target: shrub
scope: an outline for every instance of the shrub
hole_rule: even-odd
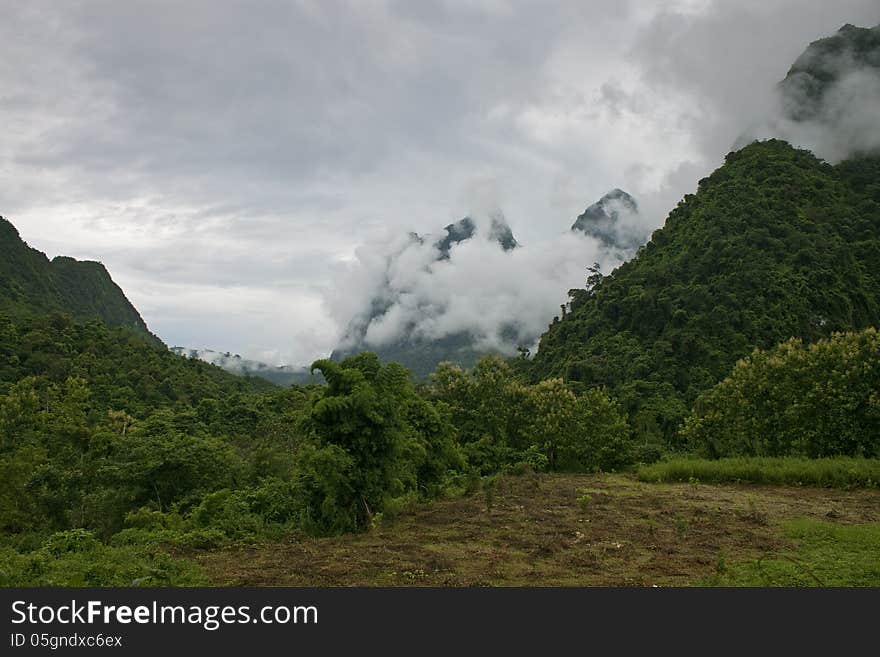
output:
[[[633,462],[634,454],[629,426],[615,403],[602,388],[590,389],[578,397],[562,379],[551,379],[532,385],[526,384],[516,378],[512,369],[498,357],[488,356],[480,360],[472,371],[467,372],[449,363],[441,363],[432,377],[431,395],[448,406],[469,464],[483,474],[491,474],[521,462],[529,463],[535,470],[574,471],[610,470],[624,467]]]
[[[857,333],[841,333],[809,345],[793,339],[769,351],[756,350],[751,356],[738,362],[731,375],[699,399],[681,431],[683,437],[703,456],[777,456],[794,455],[814,458],[838,455],[880,457],[880,335],[874,328]]]

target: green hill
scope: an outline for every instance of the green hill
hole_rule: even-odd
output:
[[[50,261],[45,254],[28,246],[11,223],[0,216],[0,311],[16,315],[56,311],[65,312],[80,320],[99,319],[109,327],[125,327],[147,336],[150,341],[161,344],[158,338],[150,333],[143,319],[121,290],[113,281],[103,264],[90,261],[80,261],[59,255]]]
[[[96,409],[122,409],[135,415],[145,415],[152,409],[169,405],[188,406],[208,398],[222,398],[235,393],[265,390],[275,387],[261,379],[237,377],[214,366],[175,355],[148,329],[144,321],[102,264],[59,256],[50,261],[44,254],[27,246],[11,223],[0,217],[0,395],[24,377],[35,377],[41,388],[63,384],[70,377],[80,377],[88,384]]]
[[[98,320],[78,321],[63,313],[15,317],[0,312],[0,396],[25,377],[36,377],[40,389],[63,385],[69,377],[82,378],[89,387],[95,412],[119,408],[139,418],[158,408],[169,406],[189,407],[205,399],[221,399],[237,393],[275,390],[275,385],[261,378],[236,376],[210,364],[176,355],[163,346],[144,340],[141,334],[125,327],[109,328]]]
[[[880,322],[880,157],[863,157],[832,166],[777,139],[753,144],[728,155],[723,166],[699,183],[698,193],[686,196],[636,257],[604,278],[592,277],[588,289],[571,290],[570,312],[553,323],[543,337],[529,371],[535,380],[560,375],[580,387],[607,386],[621,399],[639,435],[669,438],[697,396],[727,375],[736,361],[757,347],[769,348],[794,336],[810,342],[836,331],[862,329]]]

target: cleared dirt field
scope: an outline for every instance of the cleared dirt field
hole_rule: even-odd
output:
[[[807,518],[845,524],[880,522],[880,491],[736,485],[647,484],[629,475],[525,475],[500,478],[491,496],[480,490],[472,496],[419,505],[367,533],[330,538],[315,538],[293,535],[279,542],[254,547],[194,555],[217,585],[250,586],[558,586],[617,586],[688,585],[712,575],[721,564],[773,554],[793,547],[779,526],[784,520]]]

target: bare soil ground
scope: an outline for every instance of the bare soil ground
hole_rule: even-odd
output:
[[[754,558],[791,548],[779,525],[784,519],[809,518],[844,524],[880,522],[880,490],[846,490],[739,485],[647,484],[627,475],[526,475],[501,478],[490,501],[483,490],[468,497],[421,504],[367,533],[328,538],[292,535],[281,542],[195,555],[216,585],[247,586],[660,586],[693,584],[713,574],[721,562]]]

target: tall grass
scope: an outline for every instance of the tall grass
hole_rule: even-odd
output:
[[[678,458],[639,467],[638,479],[648,482],[750,483],[839,488],[880,488],[880,459],[841,457],[814,459],[795,457],[733,457],[715,460],[688,458]]]

